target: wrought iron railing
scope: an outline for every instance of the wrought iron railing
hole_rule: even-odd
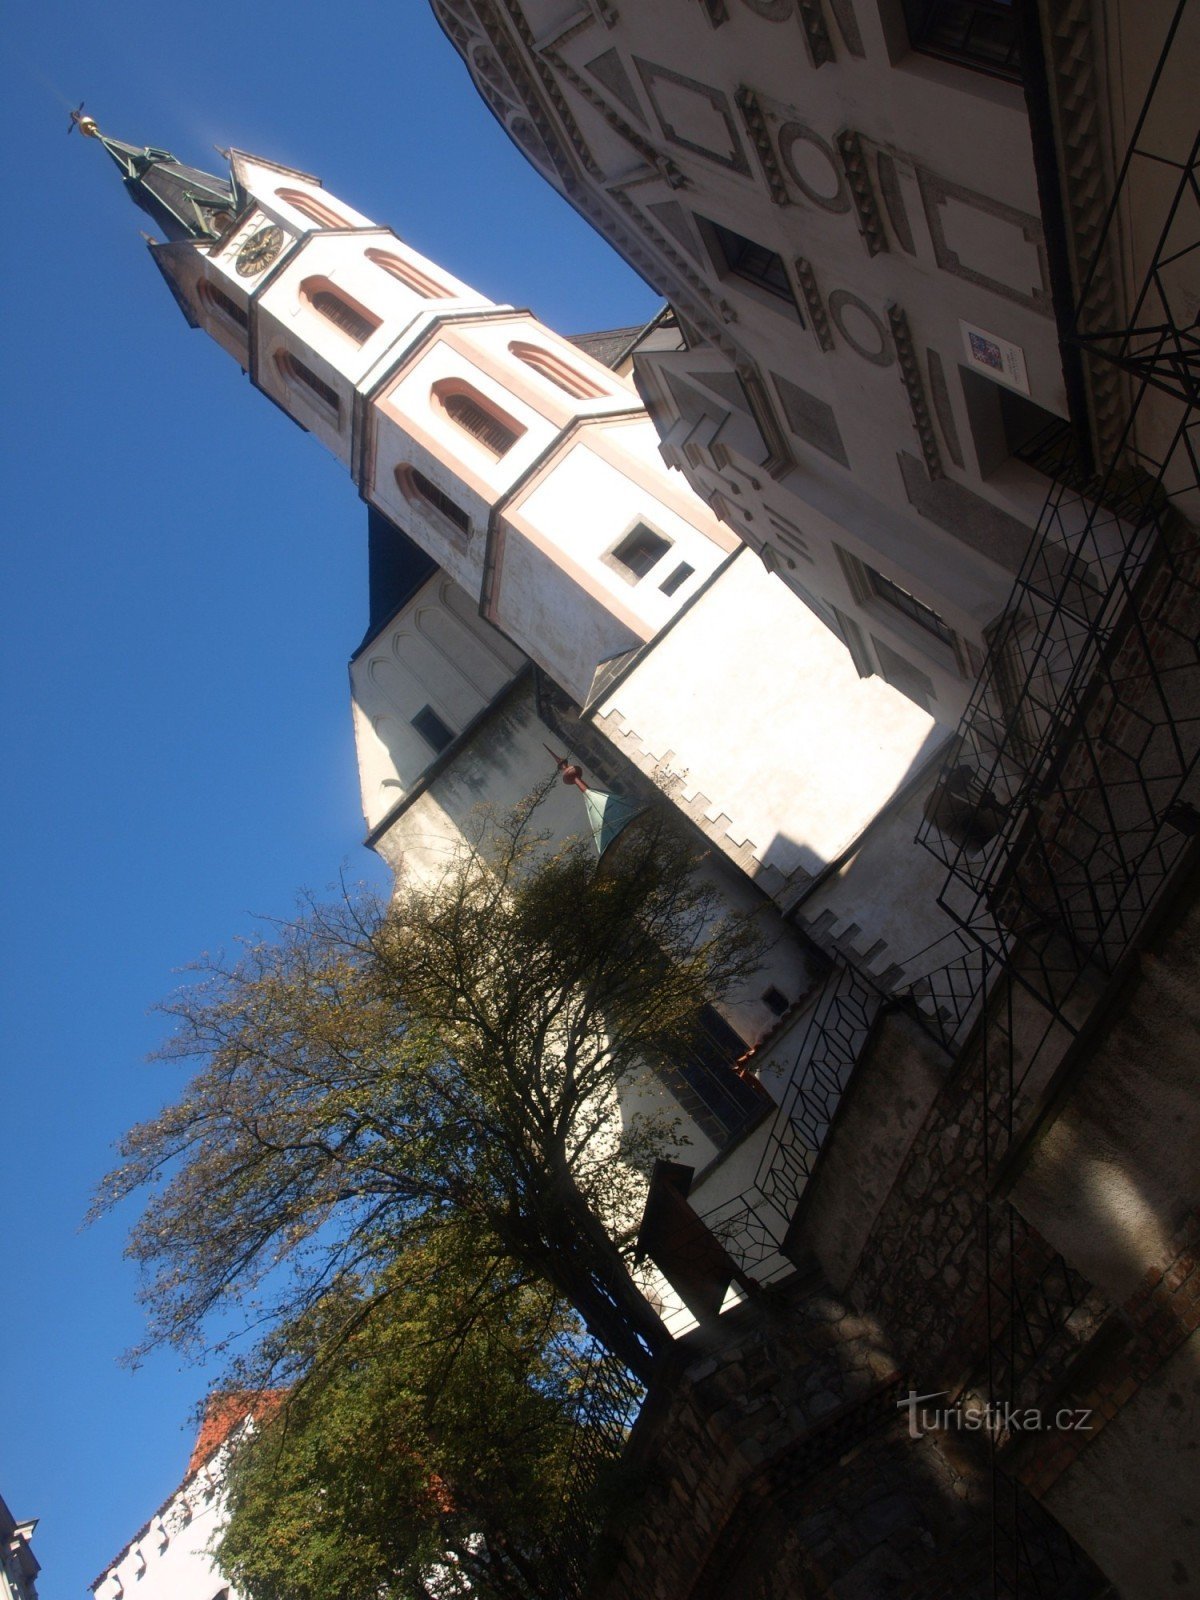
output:
[[[745,1191],[702,1213],[702,1219],[741,1270],[763,1282],[792,1269],[782,1258],[764,1273],[763,1268],[783,1251],[794,1214],[885,995],[852,967],[834,969],[817,999],[779,1103],[770,1120],[753,1182]]]
[[[604,1479],[620,1461],[645,1397],[645,1386],[616,1358],[593,1343],[582,1354],[575,1403],[575,1427],[560,1514],[543,1562],[548,1590],[561,1592],[562,1600],[579,1600],[585,1593],[591,1557],[608,1508]]]

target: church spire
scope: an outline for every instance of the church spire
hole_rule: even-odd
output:
[[[139,148],[102,134],[94,118],[84,113],[82,105],[71,114],[71,128],[78,127],[83,136],[99,140],[121,172],[126,189],[135,204],[150,216],[169,241],[198,240],[217,238],[237,208],[231,180],[216,177],[178,162],[171,153],[151,147]]]

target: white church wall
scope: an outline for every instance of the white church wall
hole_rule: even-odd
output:
[[[375,828],[435,759],[437,753],[412,724],[412,718],[429,705],[454,735],[460,734],[524,666],[524,657],[495,630],[482,621],[463,590],[444,574],[437,573],[350,665],[352,706],[363,808],[368,828]]]
[[[96,1600],[239,1600],[240,1592],[230,1584],[208,1550],[224,1522],[225,1512],[221,1481],[224,1452],[219,1452],[217,1457],[179,1489],[141,1531],[92,1590]]]
[[[488,613],[581,704],[589,701],[597,668],[611,657],[653,637],[706,580],[737,543],[676,475],[666,471],[656,456],[653,430],[643,417],[582,426],[561,452],[505,506]],[[641,526],[665,545],[650,569],[639,575],[621,560],[622,545]]]
[[[506,813],[556,775],[548,749],[567,756],[560,735],[540,717],[532,684],[516,687],[374,843],[399,880],[431,881],[442,871],[463,837],[479,827],[484,812]],[[773,987],[792,1005],[804,997],[818,981],[808,946],[781,920],[775,907],[736,870],[714,854],[699,868],[715,886],[728,911],[758,917],[766,946],[760,969],[721,1009],[732,1027],[752,1047],[773,1027],[778,1017],[763,997]],[[587,831],[582,797],[576,788],[552,781],[537,815],[537,827],[559,843]]]
[[[931,717],[878,678],[860,678],[843,647],[773,578],[748,556],[737,560],[599,705],[596,723],[640,769],[674,785],[678,804],[691,811],[721,849],[753,870],[775,868],[776,893],[786,901],[850,846],[901,786],[930,756],[945,736]]]

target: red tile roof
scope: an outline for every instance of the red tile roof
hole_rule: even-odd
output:
[[[201,1468],[248,1416],[253,1415],[261,1424],[279,1408],[286,1390],[246,1391],[215,1392],[209,1396],[185,1475],[185,1481]]]

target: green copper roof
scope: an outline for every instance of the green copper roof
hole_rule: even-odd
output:
[[[215,176],[176,160],[170,152],[150,147],[138,147],[113,138],[100,131],[92,117],[82,115],[82,108],[72,115],[72,123],[101,144],[120,171],[128,194],[157,224],[171,241],[211,239],[218,236],[225,222],[231,219],[237,204],[230,179]]]
[[[645,809],[620,797],[590,788],[584,791],[584,802],[598,856],[603,857],[604,853],[626,826]]]

